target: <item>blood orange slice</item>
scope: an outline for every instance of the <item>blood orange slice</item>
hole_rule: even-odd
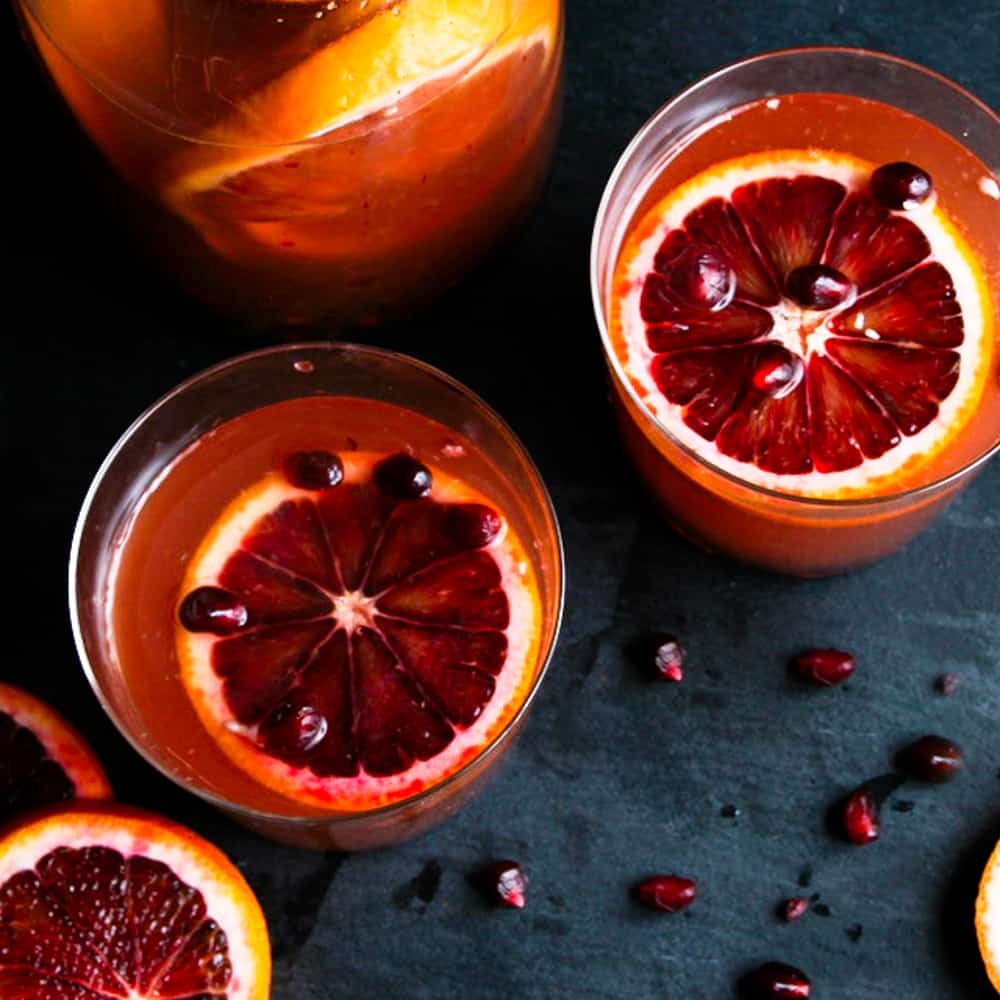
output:
[[[975,255],[935,198],[892,211],[871,192],[873,165],[840,153],[786,149],[727,161],[691,179],[656,204],[627,239],[616,273],[611,335],[620,361],[647,407],[676,438],[716,466],[753,483],[795,494],[840,497],[888,492],[912,482],[969,421],[983,392],[993,353],[992,309],[984,275]]]
[[[0,823],[23,810],[76,798],[98,800],[111,798],[111,789],[100,763],[82,737],[56,712],[38,699],[15,687],[0,682]]]
[[[991,982],[998,993],[1000,993],[1000,843],[998,843],[987,864],[980,883],[975,910],[975,924],[979,948]]]
[[[275,252],[292,257],[353,257],[408,244],[415,226],[428,224],[427,215],[446,217],[467,198],[466,154],[513,112],[520,88],[536,77],[554,47],[558,10],[555,0],[531,0],[526,5],[506,0],[400,0],[366,7],[375,13],[242,99],[236,109],[201,135],[202,141],[165,164],[160,183],[166,203],[195,226],[210,245],[226,255],[250,259]],[[446,116],[430,115],[379,134],[375,165],[369,147],[351,141],[350,125],[401,115],[441,94],[465,72],[463,105]],[[427,184],[445,170],[455,173],[447,203],[436,194],[421,212],[413,209]],[[497,149],[497,161],[514,156],[513,149]],[[379,222],[373,207],[383,210],[392,223]],[[514,29],[505,29],[516,14]]]
[[[407,455],[385,456],[356,451],[339,457],[310,452],[295,455],[226,508],[189,563],[178,610],[177,647],[183,681],[204,725],[230,759],[262,783],[298,801],[330,809],[360,810],[398,801],[439,782],[471,759],[499,733],[522,703],[535,672],[540,632],[540,602],[531,564],[511,525],[471,486]]]
[[[16,828],[0,842],[0,996],[9,1000],[265,1000],[269,996],[270,956],[266,926],[259,905],[240,873],[217,849],[187,829],[155,816],[119,807],[84,807],[52,813]]]

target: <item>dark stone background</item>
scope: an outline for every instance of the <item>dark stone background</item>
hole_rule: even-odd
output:
[[[795,44],[840,43],[887,50],[928,64],[1000,105],[997,2],[767,2],[676,4],[655,0],[569,0],[568,95],[561,145],[550,188],[529,229],[512,248],[421,318],[373,339],[443,366],[503,412],[535,455],[552,490],[564,529],[570,575],[561,644],[522,741],[495,783],[462,814],[423,839],[391,850],[354,856],[320,855],[273,845],[246,832],[152,772],[130,751],[102,715],[77,666],[65,609],[65,568],[73,520],[91,476],[113,441],[142,408],[185,376],[259,341],[234,339],[138,263],[90,175],[91,153],[43,83],[7,20],[2,240],[11,251],[4,272],[5,564],[8,568],[1,675],[47,696],[82,727],[103,754],[121,798],[173,815],[211,837],[234,857],[262,899],[274,939],[276,1000],[324,998],[726,998],[737,975],[752,963],[777,957],[807,969],[822,1000],[965,1000],[992,995],[976,955],[971,910],[978,873],[1000,831],[1000,703],[998,594],[1000,464],[994,464],[931,531],[887,563],[844,579],[803,583],[768,576],[698,552],[666,529],[638,488],[611,429],[585,267],[591,224],[605,179],[628,139],[658,104],[708,70],[751,53]],[[913,811],[887,809],[884,839],[863,851],[844,846],[826,832],[823,813],[843,791],[886,770],[893,748],[927,730],[952,735],[967,751],[968,769],[952,787],[901,789]],[[622,649],[649,625],[674,629],[690,644],[689,674],[681,686],[645,684]],[[787,678],[784,660],[805,644],[838,644],[858,652],[857,678],[840,691],[805,691]],[[520,858],[533,878],[526,910],[497,912],[483,904],[466,877],[482,861],[498,855]],[[697,877],[702,895],[684,916],[662,918],[638,910],[627,894],[635,879],[662,869]],[[807,867],[828,911],[785,927],[773,914]],[[944,669],[960,673],[963,687],[951,700],[934,695],[931,682]]]

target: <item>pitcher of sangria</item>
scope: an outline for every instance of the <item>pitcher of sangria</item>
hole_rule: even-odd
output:
[[[138,220],[146,243],[198,298],[253,324],[373,323],[427,300],[456,281],[529,209],[540,189],[553,148],[558,118],[562,52],[562,0],[129,0],[18,0],[27,34],[77,119],[121,175],[144,195]]]

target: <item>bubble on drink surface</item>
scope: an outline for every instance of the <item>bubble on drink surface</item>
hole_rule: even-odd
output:
[[[994,177],[990,176],[985,176],[979,179],[978,186],[980,191],[985,195],[995,200],[1000,200],[1000,185]]]

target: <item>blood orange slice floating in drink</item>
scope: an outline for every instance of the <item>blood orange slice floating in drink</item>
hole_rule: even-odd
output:
[[[0,841],[0,995],[7,1000],[208,1000],[265,1000],[269,996],[270,954],[265,921],[253,893],[233,864],[210,844],[183,827],[151,815],[120,807],[83,807],[48,814],[16,828]]]
[[[99,800],[111,798],[111,789],[101,765],[85,741],[62,717],[41,701],[16,687],[0,683],[0,822],[23,810],[75,798]]]
[[[539,642],[540,602],[531,564],[510,523],[471,486],[408,455],[307,452],[287,456],[279,469],[240,495],[223,512],[189,563],[178,608],[177,647],[183,682],[204,725],[230,759],[263,784],[299,802],[335,810],[361,810],[408,798],[454,773],[490,743],[519,709],[534,676]]]
[[[724,162],[686,182],[653,207],[628,238],[618,264],[611,331],[620,360],[644,403],[677,439],[714,465],[756,485],[809,496],[873,495],[903,486],[969,421],[983,390],[993,351],[992,314],[984,275],[972,251],[934,197],[893,202],[872,178],[877,166],[843,154],[786,149]],[[918,168],[899,163],[897,174]]]

